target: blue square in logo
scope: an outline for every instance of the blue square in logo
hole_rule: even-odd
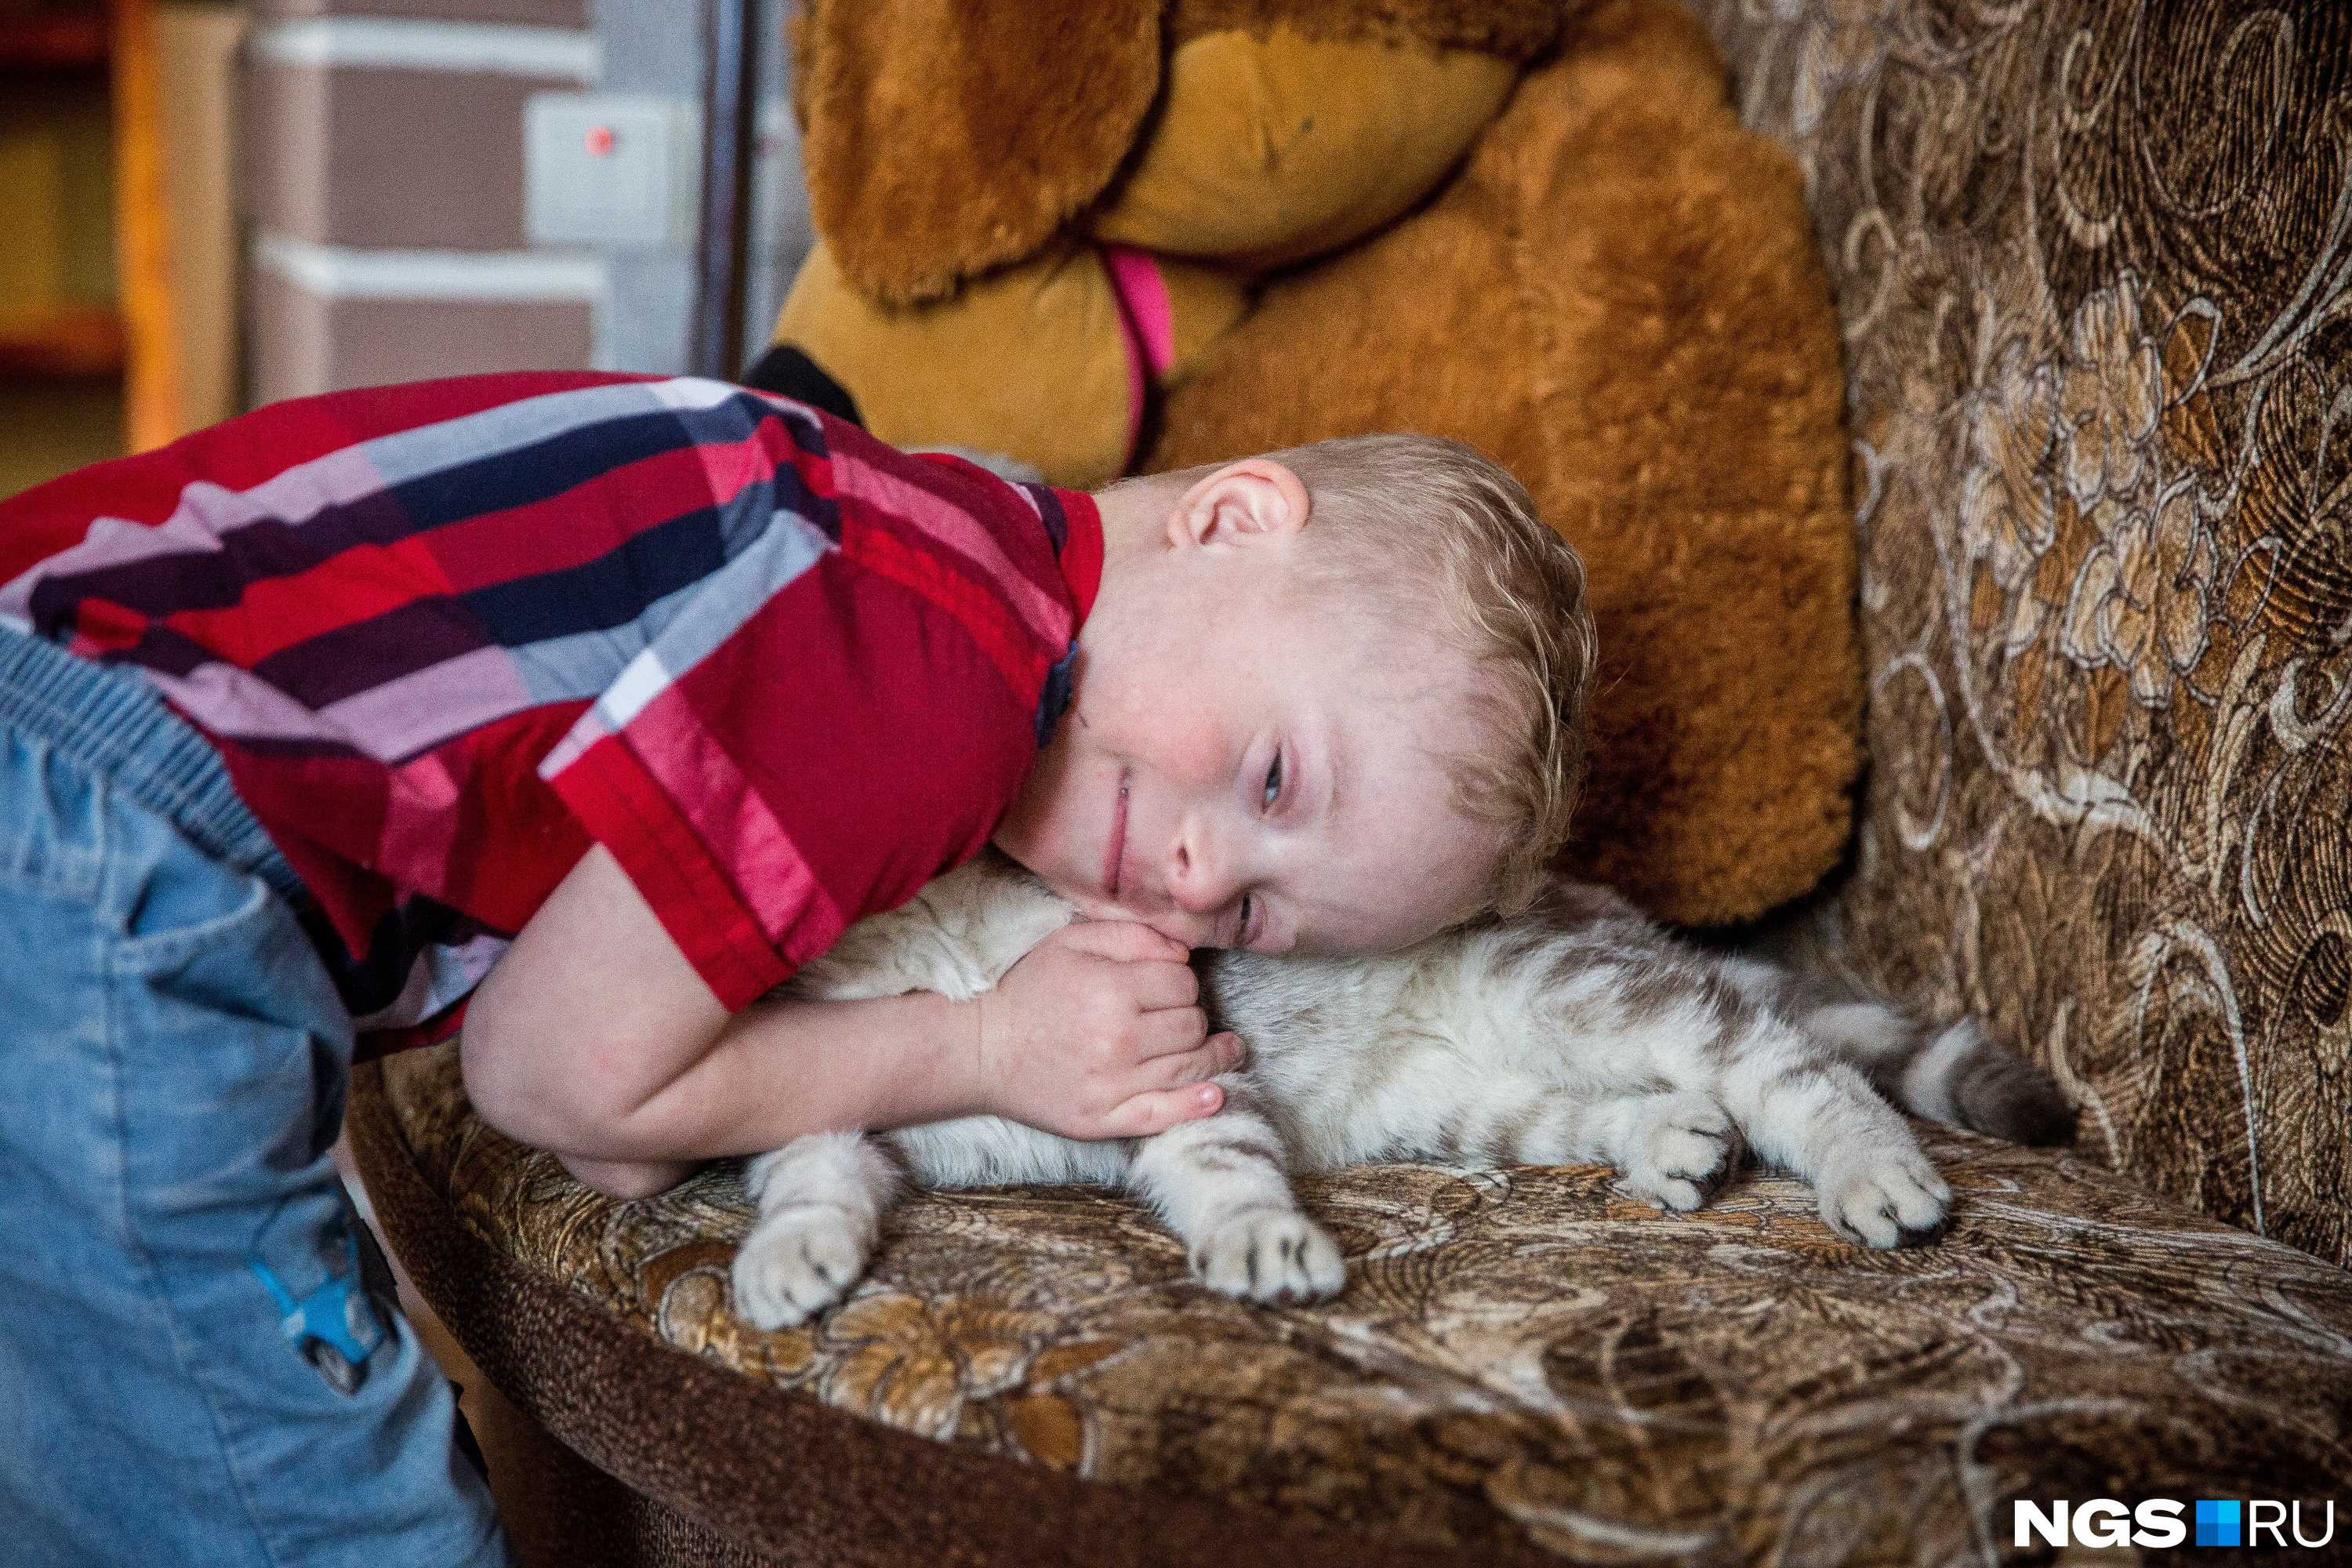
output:
[[[2194,1505],[2194,1544],[2200,1546],[2221,1546],[2236,1547],[2241,1545],[2241,1503],[2233,1500],[2197,1500]]]

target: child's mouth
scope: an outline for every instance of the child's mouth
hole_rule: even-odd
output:
[[[1118,900],[1122,879],[1124,852],[1128,824],[1129,782],[1126,775],[1121,775],[1103,868],[1104,895],[1114,903]]]

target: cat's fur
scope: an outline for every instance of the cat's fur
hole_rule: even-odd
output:
[[[1245,1068],[1224,1076],[1225,1109],[1150,1139],[1082,1143],[987,1116],[878,1134],[815,1133],[751,1162],[747,1178],[761,1212],[732,1268],[737,1309],[762,1328],[799,1322],[845,1296],[861,1275],[903,1173],[936,1188],[1030,1182],[1123,1184],[1150,1203],[1188,1246],[1194,1271],[1210,1289],[1265,1302],[1316,1299],[1343,1286],[1341,1254],[1297,1206],[1286,1173],[1381,1160],[1616,1166],[1628,1191],[1670,1210],[1696,1208],[1738,1166],[1741,1144],[1815,1185],[1822,1217],[1847,1238],[1875,1247],[1899,1247],[1938,1232],[1950,1194],[1885,1096],[1926,1118],[2031,1142],[2063,1141],[2073,1119],[2052,1080],[1965,1023],[1931,1034],[1885,1005],[1813,994],[1781,970],[1753,960],[1709,955],[1670,937],[1606,889],[1562,881],[1528,916],[1446,933],[1390,956],[1354,959],[1202,955],[1203,1000],[1215,1026],[1236,1030],[1251,1051]],[[789,994],[841,1001],[927,989],[961,999],[979,994],[1074,912],[1011,863],[991,855],[934,882],[907,907],[864,921],[791,982]]]

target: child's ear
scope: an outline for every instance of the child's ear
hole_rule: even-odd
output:
[[[1169,519],[1169,542],[1176,546],[1217,544],[1249,545],[1285,538],[1307,525],[1312,504],[1305,485],[1287,467],[1266,458],[1252,458],[1230,464],[1197,481],[1178,501]]]

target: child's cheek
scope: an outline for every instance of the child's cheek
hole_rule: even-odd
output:
[[[1171,712],[1158,728],[1157,761],[1171,780],[1192,789],[1214,789],[1232,770],[1235,763],[1225,728],[1213,715],[1197,712]]]

